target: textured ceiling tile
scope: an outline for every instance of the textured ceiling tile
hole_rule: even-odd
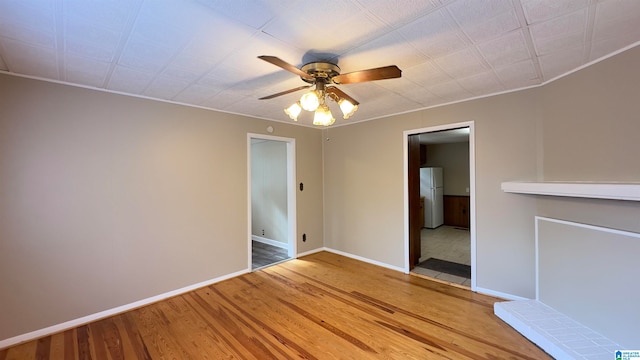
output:
[[[512,10],[513,6],[510,0],[485,0],[481,1],[473,0],[458,0],[447,6],[447,8],[451,14],[462,27],[471,26],[475,24],[480,24],[492,19],[498,15]]]
[[[587,15],[587,8],[580,10],[558,18],[534,25],[530,27],[534,41],[541,39],[551,38],[561,36],[568,33],[583,33],[585,30]]]
[[[243,101],[236,96],[228,93],[224,91],[221,91],[210,98],[202,102],[202,105],[205,106],[220,110],[223,110],[231,105],[241,101]]]
[[[2,18],[0,18],[0,33],[4,37],[37,46],[44,46],[52,48],[55,48],[56,44],[55,39],[55,34],[53,29],[45,29],[41,27],[37,27],[29,26],[29,24],[19,23],[12,22]]]
[[[252,37],[255,32],[250,28],[243,25],[234,25],[227,19],[222,18],[218,16],[211,15],[182,51],[183,55],[188,57],[203,58],[215,61],[219,61],[227,56],[232,52],[237,50],[243,48]]]
[[[340,55],[349,50],[362,44],[366,44],[376,40],[378,36],[383,36],[389,32],[389,29],[380,22],[374,21],[363,12],[357,12],[345,21],[339,24],[333,24],[325,30],[325,36],[331,40],[330,44],[321,49]]]
[[[421,16],[433,11],[437,8],[437,5],[429,1],[421,0],[396,0],[392,1],[386,0],[376,0],[372,1],[367,1],[366,8],[371,14],[393,27],[401,26],[410,22]]]
[[[584,38],[584,34],[586,30],[587,12],[586,8],[558,18],[546,22],[540,23],[530,27],[532,38],[538,55],[542,55],[562,49],[562,46],[583,46],[583,40],[577,40],[581,37]]]
[[[0,36],[22,43],[32,45],[38,48],[47,47],[52,49],[56,47],[55,38],[55,21],[53,4],[49,1],[45,1],[38,3],[5,0],[0,2]],[[55,73],[57,76],[57,72],[52,72],[49,70],[38,71],[41,75],[45,73]],[[44,63],[48,60],[41,60],[40,62]]]
[[[597,40],[592,43],[591,52],[589,56],[589,61],[593,61],[601,58],[628,46],[633,43],[638,41],[629,42],[629,39],[623,39],[616,37],[610,37],[603,40]],[[640,39],[640,34],[636,34],[635,40]]]
[[[184,81],[188,83],[196,82],[198,80],[202,77],[206,75],[206,71],[202,72],[198,72],[191,69],[187,67],[179,67],[172,64],[165,68],[162,72],[160,76],[165,78]]]
[[[467,49],[445,56],[435,60],[439,67],[453,78],[460,78],[465,77],[482,72],[487,70],[484,65],[474,52],[469,49]]]
[[[28,75],[59,80],[59,76],[57,62],[57,55],[54,49],[46,47],[38,47],[8,39],[2,39],[3,48],[5,52],[2,56],[7,64],[11,67],[12,72]]]
[[[415,83],[409,79],[403,78],[398,79],[394,79],[393,81],[384,81],[377,84],[382,87],[390,90],[399,95],[411,100],[415,102],[423,105],[430,100],[436,96],[432,94],[426,89],[421,85]]]
[[[535,85],[542,83],[542,79],[538,78],[534,65],[532,60],[526,60],[521,62],[520,62],[495,69],[495,72],[503,84],[508,88],[517,88]]]
[[[465,97],[470,97],[474,95],[463,88],[455,81],[450,81],[432,86],[428,86],[428,90],[437,96],[449,101],[458,100]]]
[[[479,50],[487,61],[495,68],[518,62],[529,58],[530,56],[522,31],[518,30],[505,35],[499,38],[478,45]]]
[[[142,14],[144,15],[139,16],[132,31],[132,36],[154,43],[156,45],[170,49],[181,49],[191,38],[196,30],[191,28],[187,30],[182,27],[170,27],[163,21],[155,16]]]
[[[111,61],[114,57],[120,41],[121,34],[113,30],[97,27],[92,23],[78,18],[72,17],[65,20],[65,31],[67,35],[65,38],[65,50],[78,55],[104,61]]]
[[[597,22],[609,22],[627,18],[637,18],[640,11],[640,2],[636,0],[611,0],[607,1],[602,1],[597,4],[597,14],[596,12]]]
[[[366,103],[380,101],[385,101],[388,91],[384,88],[380,86],[373,82],[363,83],[351,84],[339,87],[346,92],[351,96],[358,100],[361,104]]]
[[[481,95],[489,93],[494,93],[499,92],[504,90],[504,88],[498,79],[493,71],[488,71],[483,73],[464,78],[458,80],[459,85],[468,91],[476,95]]]
[[[453,78],[440,69],[431,62],[427,62],[403,70],[402,76],[408,78],[417,83],[427,85],[427,84],[431,85],[449,81]]]
[[[350,0],[333,0],[325,6],[321,6],[321,9],[318,8],[319,4],[317,0],[299,0],[291,7],[285,16],[297,16],[304,19],[308,22],[317,26],[325,27],[333,23],[342,23],[352,16],[354,13],[363,11],[361,7],[357,5],[357,2]]]
[[[400,28],[399,31],[405,39],[406,39],[418,50],[430,58],[435,58],[457,51],[469,45],[457,35],[455,30],[440,11],[429,14],[409,24]]]
[[[407,42],[397,33],[391,32],[374,40],[343,55],[338,64],[343,72],[348,72],[363,69],[380,67],[393,64],[398,66],[401,70],[427,61],[427,57],[417,51],[411,44]]]
[[[187,103],[194,104],[200,104],[207,99],[212,97],[223,89],[219,87],[205,86],[204,85],[194,84],[186,88],[176,96],[175,95],[174,100]]]
[[[273,18],[277,16],[285,9],[289,8],[296,2],[292,0],[282,1],[284,0],[266,0],[268,1],[252,0],[239,1],[235,0],[200,0],[199,2],[203,4],[211,10],[252,27],[257,29],[261,28]]]
[[[573,33],[571,34],[565,34],[561,36],[553,38],[548,38],[541,40],[536,43],[537,54],[542,56],[559,51],[562,51],[571,48],[584,48],[584,33]]]
[[[298,2],[285,13],[274,20],[264,28],[264,32],[284,42],[295,46],[299,48],[327,52],[340,53],[355,45],[349,45],[349,40],[358,41],[361,37],[365,36],[376,28],[376,24],[364,15],[362,8],[352,1],[348,0],[332,0],[329,6],[323,6],[321,16],[314,9],[318,7],[317,1],[303,0]]]
[[[130,38],[118,62],[121,65],[131,68],[147,72],[158,72],[163,69],[163,67],[169,63],[174,54],[170,50],[147,41],[139,37]]]
[[[483,23],[476,23],[463,26],[464,31],[467,35],[470,38],[475,42],[480,42],[492,39],[501,35],[519,28],[521,25],[514,10],[510,10],[499,14],[493,18]]]
[[[589,0],[565,0],[561,1],[555,0],[521,0],[523,8],[528,24],[533,24],[549,20],[550,19],[585,8],[589,4]]]
[[[180,73],[180,71],[184,71],[190,74],[195,74],[199,77],[207,73],[215,66],[216,61],[201,57],[194,57],[184,53],[180,53],[172,59],[171,63],[167,66],[165,76],[172,76],[172,72]]]
[[[280,18],[275,20],[265,27],[263,31],[267,34],[284,43],[302,49],[319,49],[321,52],[326,50],[326,46],[330,40],[324,36],[324,28],[311,24],[300,18],[295,17],[293,18]]]
[[[71,16],[84,19],[92,23],[96,26],[117,31],[121,31],[133,15],[142,0],[130,0],[98,1],[70,0],[64,2],[63,9],[66,16]]]
[[[545,81],[552,79],[569,71],[579,66],[582,61],[583,51],[582,47],[577,49],[570,49],[553,53],[539,58]]]
[[[10,25],[17,25],[41,32],[46,33],[51,33],[55,31],[55,14],[52,2],[46,1],[31,3],[19,1],[4,0],[0,2],[0,22]]]
[[[416,102],[410,99],[404,97],[398,94],[391,93],[388,98],[384,101],[375,103],[375,106],[380,107],[381,111],[382,111],[387,115],[395,113],[402,112],[407,108],[412,109],[416,109],[422,107],[422,104]],[[366,103],[365,101],[366,106],[372,106],[373,109],[374,103]]]
[[[188,86],[190,86],[188,82],[160,76],[155,79],[144,91],[144,95],[155,98],[168,100],[172,99]]]
[[[107,89],[128,93],[137,94],[141,94],[142,92],[149,84],[153,79],[154,75],[149,73],[139,71],[121,66],[116,66],[109,80]]]
[[[96,87],[102,87],[104,83],[107,73],[110,67],[110,63],[82,57],[76,56],[72,54],[67,54],[64,61],[65,69],[65,76],[64,80],[69,82]]]
[[[594,27],[593,40],[600,42],[605,39],[609,39],[616,38],[608,43],[618,43],[622,47],[634,43],[640,39],[640,25],[640,1],[633,1],[612,1],[599,3],[597,8]]]

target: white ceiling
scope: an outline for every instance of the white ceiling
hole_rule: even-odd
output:
[[[336,125],[361,121],[515,89],[539,85],[640,41],[640,0],[329,0],[325,1],[287,0],[0,0],[0,70],[9,72],[164,100],[279,121],[289,121],[282,109],[298,99],[302,91],[266,101],[257,98],[306,84],[299,77],[258,59],[258,55],[272,55],[299,67],[307,62],[321,60],[337,61],[343,73],[395,64],[403,70],[402,78],[339,86],[361,103],[358,112],[348,120],[337,119]],[[300,116],[300,125],[311,125],[312,113]]]

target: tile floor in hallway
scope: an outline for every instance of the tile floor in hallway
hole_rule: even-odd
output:
[[[421,232],[421,255],[420,262],[427,260],[429,258],[434,258],[467,265],[471,265],[470,249],[470,231],[466,229],[462,229],[457,227],[443,225],[435,229],[429,229],[423,228]],[[444,281],[470,287],[472,283],[470,279],[436,271],[419,267],[415,267],[412,272]]]

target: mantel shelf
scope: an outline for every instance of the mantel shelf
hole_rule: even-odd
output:
[[[501,187],[504,192],[514,193],[544,195],[553,196],[572,197],[605,199],[636,201],[640,201],[640,183],[621,183],[574,182],[537,182],[511,181],[502,183]]]

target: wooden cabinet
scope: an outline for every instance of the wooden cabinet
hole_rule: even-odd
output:
[[[454,226],[464,228],[470,228],[470,196],[444,195],[443,199],[444,223],[446,225]]]

